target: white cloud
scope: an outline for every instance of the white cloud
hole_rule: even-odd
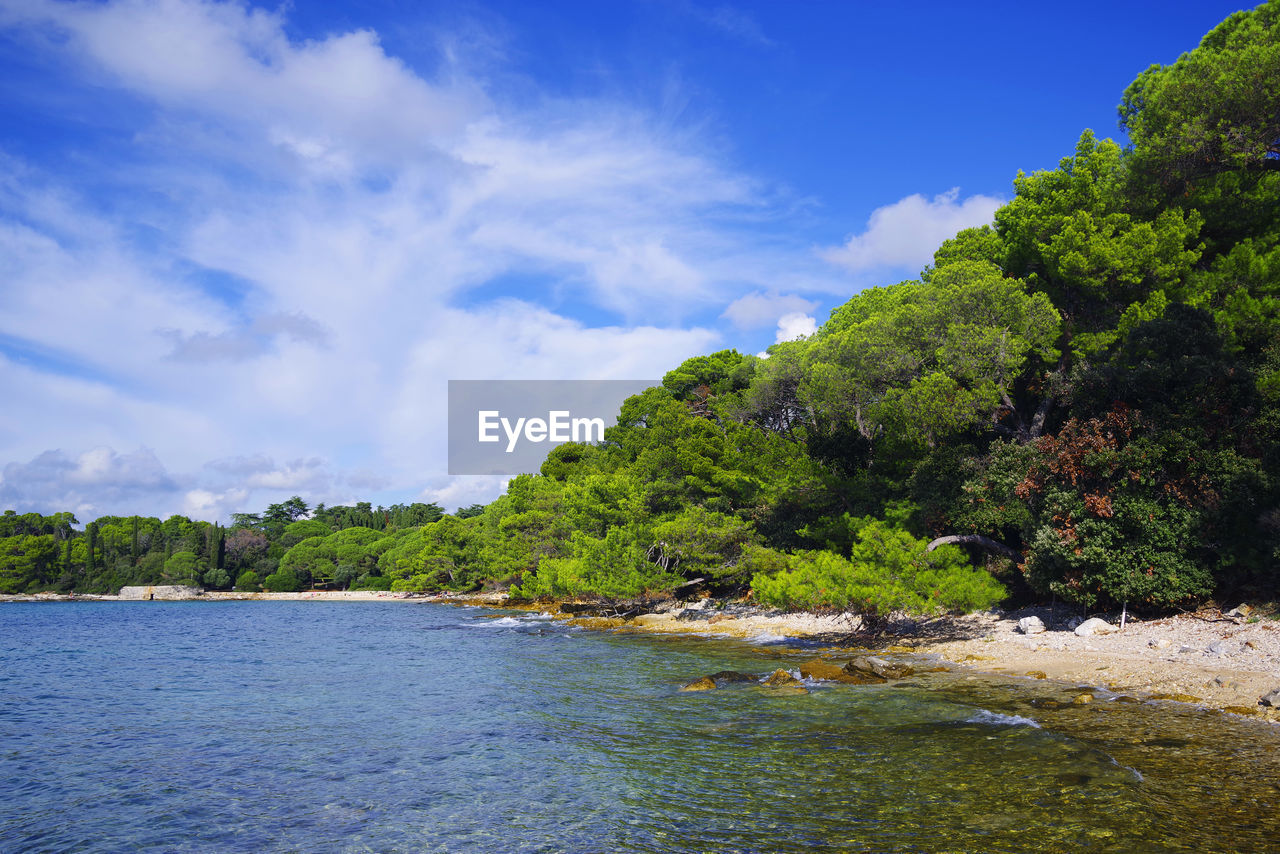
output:
[[[729,320],[740,329],[753,329],[773,325],[781,315],[796,313],[808,313],[816,309],[819,303],[796,295],[768,294],[757,292],[740,297],[730,304],[721,315]]]
[[[7,507],[35,505],[60,508],[90,519],[127,504],[149,509],[164,505],[172,506],[182,487],[180,481],[170,474],[151,450],[143,448],[123,455],[108,447],[97,447],[72,456],[59,450],[44,451],[26,463],[10,463],[4,466],[0,484],[0,505]]]
[[[934,252],[942,242],[963,229],[990,223],[997,208],[1004,204],[1002,199],[977,194],[960,200],[958,187],[929,199],[917,193],[874,210],[863,233],[851,235],[843,246],[823,250],[820,254],[826,260],[854,271],[862,271],[885,267],[905,267],[919,269],[930,263]]]
[[[787,314],[780,318],[777,323],[776,343],[792,341],[812,335],[817,331],[816,318],[797,312]]]
[[[0,413],[0,464],[9,463],[0,495],[9,506],[158,512],[217,513],[257,509],[293,494],[339,504],[377,489],[394,501],[425,493],[463,500],[494,489],[445,479],[445,380],[452,378],[658,378],[683,358],[723,346],[720,332],[688,321],[728,304],[724,317],[741,328],[757,328],[817,306],[796,293],[836,289],[838,280],[802,247],[759,238],[759,224],[774,215],[767,188],[727,168],[715,150],[626,104],[531,95],[515,105],[490,96],[485,72],[459,59],[423,72],[386,53],[374,32],[359,30],[303,42],[288,38],[283,13],[209,2],[121,0],[101,3],[32,2],[0,10],[0,28],[108,97],[124,93],[130,109],[109,118],[132,133],[128,157],[86,144],[77,172],[62,172],[62,163],[0,159],[0,336],[27,342],[38,358],[0,357],[6,405]],[[128,480],[144,461],[109,449],[146,447],[161,476]],[[209,274],[237,282],[234,297],[208,282]],[[473,288],[496,286],[498,298],[472,299]],[[84,481],[97,465],[111,477]],[[578,318],[584,303],[605,312]]]

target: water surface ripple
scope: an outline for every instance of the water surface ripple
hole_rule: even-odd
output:
[[[421,603],[15,603],[0,606],[0,851],[396,851],[485,852],[1136,851],[1274,850],[1280,829],[1280,736],[1266,724],[1210,713],[1102,701],[1091,707],[1059,707],[1063,686],[935,674],[883,686],[810,685],[806,695],[753,685],[681,694],[680,684],[726,668],[762,673],[796,664],[815,652],[718,640],[580,632],[537,616]]]

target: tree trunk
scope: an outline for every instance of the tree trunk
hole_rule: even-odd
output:
[[[972,534],[952,535],[940,537],[929,543],[926,548],[926,552],[930,552],[943,545],[951,544],[977,546],[1004,556],[1016,562],[1022,561],[1021,553],[1010,547],[982,535]]]

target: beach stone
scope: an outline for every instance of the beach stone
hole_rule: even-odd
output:
[[[701,691],[715,690],[717,687],[715,680],[708,676],[686,684],[678,690],[682,691],[694,692]]]
[[[1037,679],[1045,679],[1048,677],[1044,671],[1036,670],[1030,670],[1032,671],[1027,671],[1026,676]]]
[[[1159,638],[1148,642],[1148,647],[1158,650],[1162,650],[1170,646],[1171,642],[1166,638]]]
[[[1078,636],[1085,637],[1092,636],[1096,634],[1107,634],[1116,631],[1116,628],[1103,619],[1095,617],[1084,621],[1074,628],[1074,633]]]
[[[746,683],[755,683],[759,681],[759,677],[753,674],[736,671],[727,670],[725,671],[720,671],[708,677],[714,681],[717,686],[723,684]]]
[[[1241,603],[1241,604],[1225,613],[1223,616],[1239,618],[1246,618],[1252,614],[1253,610],[1251,606]]]
[[[1028,635],[1041,633],[1047,630],[1042,620],[1036,616],[1023,617],[1018,622],[1018,629],[1024,634]]]
[[[799,681],[788,671],[780,668],[776,670],[762,683],[769,686],[776,686],[794,684]]]
[[[1224,641],[1219,640],[1212,643],[1206,648],[1206,652],[1211,655],[1220,656],[1227,654],[1227,647]]]
[[[1085,622],[1083,618],[1077,616],[1069,619],[1066,624],[1067,630],[1073,631],[1084,622]]]
[[[1262,696],[1259,700],[1259,705],[1270,707],[1280,707],[1280,687]]]

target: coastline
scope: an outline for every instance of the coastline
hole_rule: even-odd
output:
[[[1080,689],[1143,701],[1176,702],[1280,724],[1280,708],[1259,705],[1260,698],[1280,688],[1280,618],[1226,617],[1218,612],[1144,620],[1130,619],[1124,630],[1082,637],[1074,634],[1064,616],[1043,608],[919,619],[900,618],[890,622],[886,633],[871,640],[858,633],[862,622],[856,614],[787,613],[703,600],[690,603],[662,602],[646,612],[624,617],[591,615],[565,602],[513,603],[502,593],[468,594],[417,594],[382,591],[306,591],[294,593],[213,592],[182,601],[280,601],[436,603],[543,611],[568,624],[594,630],[782,641],[789,639],[822,642],[824,657],[841,658],[873,651],[917,659],[925,666],[944,666],[955,671],[1009,678],[1045,679]],[[115,596],[48,594],[0,595],[0,602],[127,601]],[[1048,630],[1028,635],[1018,631],[1018,619],[1039,616]]]
[[[1260,698],[1280,688],[1280,619],[1239,619],[1186,615],[1150,620],[1129,620],[1124,630],[1081,637],[1069,629],[1065,618],[1056,621],[1048,608],[939,617],[921,620],[901,619],[891,623],[885,634],[873,639],[856,635],[861,619],[853,614],[778,613],[743,607],[729,613],[689,614],[690,609],[676,606],[627,618],[576,615],[557,611],[555,605],[518,606],[548,612],[555,618],[589,629],[647,633],[672,633],[745,639],[814,640],[824,643],[823,656],[839,660],[870,651],[915,659],[923,666],[943,666],[954,671],[1008,678],[1043,679],[1102,696],[1147,702],[1174,702],[1280,724],[1280,708],[1260,705]],[[1018,631],[1019,618],[1038,616],[1051,629],[1029,636]]]

